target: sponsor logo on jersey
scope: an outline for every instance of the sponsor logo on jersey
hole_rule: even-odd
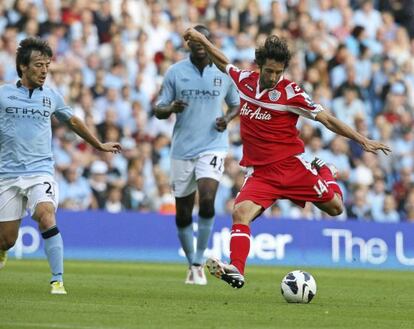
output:
[[[32,118],[46,118],[50,117],[51,113],[50,111],[36,109],[34,108],[26,108],[12,107],[8,107],[5,109],[5,113],[8,114],[12,115],[15,117],[20,117],[25,118],[23,117]]]
[[[16,96],[13,95],[6,97],[11,100],[16,100],[19,98]]]
[[[250,108],[247,104],[248,103],[244,103],[244,104],[240,110],[240,116],[245,116],[249,117],[250,120],[254,119],[256,120],[267,121],[271,120],[272,116],[270,112],[262,109],[263,108],[259,107],[254,110]]]
[[[204,98],[216,97],[220,96],[220,91],[218,90],[208,90],[190,89],[186,89],[181,91],[181,96],[185,97]]]
[[[271,90],[268,94],[270,100],[272,101],[276,101],[280,98],[281,94],[279,91],[275,90]]]

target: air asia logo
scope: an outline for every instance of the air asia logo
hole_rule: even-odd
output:
[[[280,98],[281,94],[279,91],[275,90],[271,90],[268,94],[270,100],[272,101],[276,101]]]
[[[44,119],[50,117],[51,113],[49,111],[30,108],[9,107],[5,108],[5,113],[9,114],[16,118],[25,118]]]
[[[262,111],[261,107],[259,107],[255,110],[250,109],[246,102],[244,104],[240,110],[240,115],[243,116],[248,116],[251,120],[253,119],[258,120],[267,121],[271,120],[272,116],[271,115],[268,111]]]
[[[213,81],[215,87],[216,86],[221,86],[222,84],[222,78],[220,77],[215,77]]]
[[[44,96],[43,99],[43,107],[46,107],[51,108],[51,101],[49,97]]]
[[[190,89],[186,89],[181,91],[181,95],[182,97],[195,98],[209,98],[216,97],[220,96],[220,91],[218,90],[208,90]]]

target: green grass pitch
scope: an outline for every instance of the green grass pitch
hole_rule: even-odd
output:
[[[371,271],[335,269],[301,268],[313,273],[318,285],[318,294],[310,304],[287,304],[281,295],[279,285],[282,278],[292,268],[248,266],[246,276],[247,281],[244,289],[236,290],[208,275],[209,282],[208,286],[195,286],[183,285],[186,269],[184,264],[166,264],[65,261],[65,285],[69,295],[50,295],[48,283],[49,275],[46,261],[9,260],[6,267],[0,271],[0,329],[40,329],[120,329],[151,328],[157,329],[194,328],[212,329],[301,328],[342,328],[387,329],[414,328],[414,300],[413,295],[414,277],[413,272]]]

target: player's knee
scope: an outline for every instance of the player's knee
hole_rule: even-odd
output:
[[[10,237],[4,237],[0,239],[0,249],[3,250],[8,250],[12,248],[15,244],[16,240],[16,238]]]
[[[250,222],[250,220],[248,219],[246,211],[243,210],[245,209],[239,208],[234,208],[232,214],[233,224],[241,224],[248,225]]]
[[[213,202],[208,202],[202,203],[200,202],[199,216],[203,218],[210,218],[214,217],[215,213],[214,204]]]
[[[187,227],[187,226],[192,224],[192,217],[191,215],[187,216],[178,216],[177,214],[176,219],[176,226],[179,228]]]
[[[327,209],[327,213],[331,216],[338,216],[343,213],[343,205],[340,203],[334,203],[332,206]]]
[[[44,229],[47,229],[55,225],[56,225],[55,220],[55,211],[54,206],[50,203],[41,203],[36,206],[36,207],[35,211],[33,215],[33,219],[34,219],[38,222],[40,227]]]

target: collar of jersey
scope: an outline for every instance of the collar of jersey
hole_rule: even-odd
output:
[[[21,80],[18,80],[16,83],[16,87],[19,88],[24,88],[29,90],[28,88],[22,85]],[[43,87],[41,86],[37,88],[33,88],[35,89],[38,89],[42,91],[43,89]]]
[[[256,93],[255,97],[258,98],[262,97],[265,93],[276,88],[280,81],[282,81],[284,79],[283,74],[279,79],[278,81],[273,88],[267,89],[265,89],[260,92],[260,86],[259,81],[260,83],[260,78],[257,80]]]
[[[191,54],[189,57],[188,55],[188,60],[193,66],[197,67],[194,63],[191,58]],[[205,67],[212,67],[213,65],[213,63],[210,59],[210,63]]]

